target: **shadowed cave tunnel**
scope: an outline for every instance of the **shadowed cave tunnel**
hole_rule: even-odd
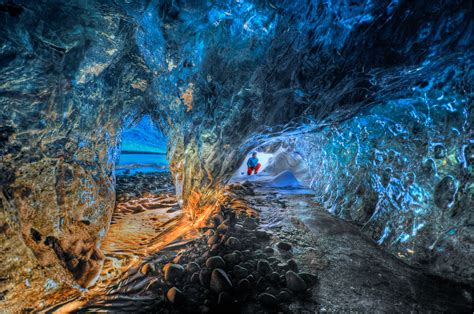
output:
[[[472,312],[474,213],[473,58],[472,1],[344,0],[150,0],[0,1],[0,243],[0,305],[9,312],[38,310],[202,312],[407,311]],[[258,176],[246,176],[244,164],[252,151],[257,151],[264,166]]]

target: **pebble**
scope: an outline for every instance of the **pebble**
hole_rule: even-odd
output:
[[[266,293],[261,293],[258,297],[258,301],[263,305],[269,307],[274,307],[278,305],[279,301],[274,295],[264,292]]]
[[[170,302],[174,304],[182,304],[185,300],[185,296],[183,292],[177,288],[176,287],[172,287],[167,291],[166,296],[169,302]]]
[[[242,233],[246,231],[245,230],[244,227],[240,224],[235,224],[234,227],[234,231],[238,233]]]
[[[257,224],[254,219],[248,217],[244,220],[243,227],[246,229],[252,230],[256,229],[258,225]]]
[[[173,283],[180,279],[183,275],[185,271],[185,269],[180,265],[179,264],[167,263],[163,268],[164,276],[165,280]]]
[[[251,287],[250,281],[247,279],[242,279],[238,282],[237,286],[239,291],[244,292],[248,292],[248,291]]]
[[[259,229],[255,231],[255,234],[257,238],[264,240],[266,240],[270,239],[270,234],[264,230]]]
[[[296,262],[292,259],[291,259],[287,261],[287,265],[288,269],[293,271],[296,272],[298,271],[298,266]]]
[[[266,280],[262,277],[257,280],[256,287],[258,291],[265,291],[269,285],[268,284]]]
[[[200,276],[199,272],[194,272],[196,273],[193,273],[190,279],[190,282],[194,284],[199,284],[200,282]]]
[[[292,272],[291,270],[286,272],[285,276],[286,282],[287,287],[291,290],[295,292],[301,292],[306,290],[307,286],[304,280],[297,274],[293,271]]]
[[[272,272],[268,277],[269,280],[274,284],[278,284],[280,281],[280,275],[276,272]]]
[[[281,250],[287,251],[291,250],[292,246],[289,243],[285,242],[278,242],[277,247]]]
[[[264,275],[268,274],[272,272],[272,269],[268,261],[266,260],[259,260],[257,264],[257,271],[263,275]]]
[[[218,268],[225,268],[226,264],[223,258],[219,256],[215,256],[208,258],[206,261],[206,267],[212,270]]]
[[[298,273],[298,274],[305,282],[308,287],[314,286],[316,283],[318,278],[317,277],[317,276],[312,274],[303,272],[304,273]]]
[[[192,274],[199,271],[200,270],[200,266],[195,262],[191,262],[186,265],[186,272],[190,274]]]
[[[277,294],[277,298],[282,302],[286,302],[291,300],[291,294],[287,291],[283,290],[281,291]]]
[[[270,247],[266,247],[263,251],[264,253],[272,255],[270,254],[274,254],[274,249]]]
[[[236,249],[237,250],[241,249],[241,241],[234,237],[229,237],[227,241],[226,240],[226,245],[232,249]]]
[[[210,281],[210,286],[211,290],[217,293],[230,290],[232,289],[232,284],[228,276],[224,270],[219,268],[212,270],[211,280]]]
[[[235,265],[239,263],[240,259],[238,255],[239,254],[234,253],[230,253],[225,255],[224,256],[225,263],[232,266],[233,265]]]
[[[235,265],[237,266],[234,266],[233,271],[234,275],[238,278],[243,278],[248,276],[249,272],[246,268],[239,265]]]
[[[211,277],[211,273],[209,269],[203,268],[202,268],[199,274],[199,277],[201,285],[206,287],[209,286],[210,281]]]
[[[225,292],[220,292],[218,298],[218,305],[228,305],[232,303],[232,297],[229,293]]]
[[[219,242],[219,238],[220,239],[218,235],[214,235],[210,237],[209,238],[207,242],[209,246],[210,244],[211,246]]]

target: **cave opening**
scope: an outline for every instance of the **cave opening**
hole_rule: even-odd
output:
[[[150,115],[144,115],[137,123],[129,122],[125,124],[127,126],[122,130],[120,155],[115,170],[117,175],[132,175],[138,172],[146,173],[153,172],[162,172],[169,171],[169,165],[166,158],[167,146],[167,141],[166,137],[153,121]]]
[[[312,183],[316,178],[311,178],[311,171],[302,151],[299,151],[293,146],[294,138],[290,137],[276,137],[270,139],[248,152],[243,162],[234,173],[228,183],[238,183],[246,182],[261,183],[271,187],[290,188],[310,188]],[[254,173],[248,175],[248,168],[247,161],[252,157],[255,152],[258,160],[261,165],[257,175]]]

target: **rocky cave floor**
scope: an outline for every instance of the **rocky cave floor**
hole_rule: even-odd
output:
[[[118,177],[118,201],[111,228],[102,246],[107,258],[101,278],[95,288],[43,310],[196,312],[241,312],[245,313],[266,312],[294,312],[299,313],[320,311],[397,312],[419,311],[424,312],[472,312],[472,288],[429,275],[407,265],[381,250],[355,226],[332,216],[312,201],[310,190],[272,188],[256,183],[233,184],[226,188],[227,200],[210,218],[206,227],[198,230],[186,229],[180,224],[182,214],[172,193],[171,177],[165,173]],[[169,242],[170,236],[178,239]]]

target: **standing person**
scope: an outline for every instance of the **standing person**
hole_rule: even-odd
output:
[[[260,169],[261,165],[257,157],[257,153],[253,151],[252,156],[252,157],[248,159],[247,163],[248,169],[247,173],[248,175],[252,175],[252,172],[255,171],[255,174],[258,174],[258,170]]]

